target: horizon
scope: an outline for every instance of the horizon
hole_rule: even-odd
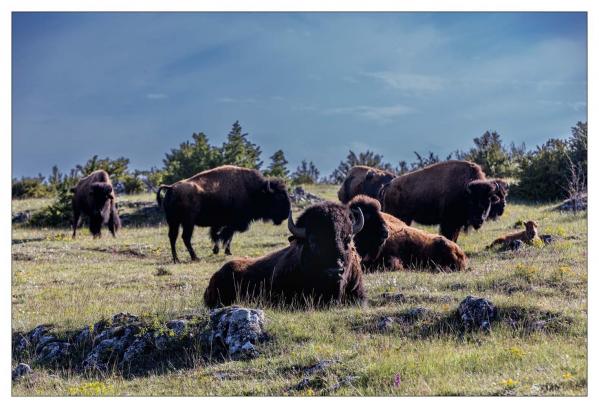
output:
[[[411,163],[415,158],[413,152],[438,154],[442,159],[455,150],[466,150],[487,130],[499,132],[505,145],[525,143],[528,150],[552,138],[566,138],[578,121],[587,122],[587,13],[557,13],[461,13],[156,13],[40,13],[14,12],[12,18],[12,143],[12,177],[47,175],[55,164],[64,172],[94,156],[115,158],[123,156],[130,159],[130,169],[146,170],[153,166],[161,168],[164,155],[196,133],[204,132],[212,145],[221,146],[234,121],[238,120],[251,141],[262,148],[263,169],[276,149],[284,151],[291,173],[304,160],[313,161],[323,176],[328,176],[349,153],[371,150],[395,167],[401,159]]]

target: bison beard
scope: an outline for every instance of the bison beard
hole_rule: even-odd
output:
[[[72,201],[73,213],[73,238],[76,238],[76,231],[80,221],[81,215],[85,215],[89,217],[89,228],[94,238],[101,237],[101,229],[102,225],[106,224],[114,238],[118,229],[122,226],[120,220],[116,206],[113,188],[108,174],[103,170],[96,170],[86,177],[82,178],[75,187],[71,190],[74,194]]]
[[[390,172],[379,169],[366,166],[355,166],[351,168],[338,193],[339,200],[343,203],[348,203],[354,197],[362,194],[373,198],[380,199],[381,192],[384,187],[396,176]]]
[[[198,259],[190,243],[195,225],[210,227],[210,237],[214,243],[213,252],[218,254],[220,242],[224,245],[226,255],[231,255],[230,246],[234,232],[245,232],[251,223],[256,220],[271,221],[278,225],[286,219],[290,211],[290,203],[285,184],[279,179],[266,179],[256,170],[226,165],[202,172],[190,178],[168,185],[161,185],[157,192],[157,203],[164,208],[169,230],[168,234],[174,263],[180,262],[175,249],[180,227],[183,226],[182,238],[192,260]],[[163,199],[161,195],[162,190],[167,190]]]
[[[499,201],[497,183],[493,180],[487,180],[480,166],[466,161],[446,161],[397,177],[385,188],[383,199],[383,211],[393,215],[403,221],[408,225],[413,221],[426,225],[433,225],[440,224],[440,233],[447,238],[456,242],[462,228],[466,230],[471,226],[478,230],[488,217],[491,206]]]
[[[350,208],[359,208],[363,211],[365,220],[364,228],[354,239],[360,256],[362,256],[365,270],[386,269],[401,269],[405,267],[431,267],[437,269],[462,270],[466,267],[467,257],[457,244],[439,235],[429,233],[408,226],[400,220],[388,214],[380,212],[380,204],[375,200],[365,196],[357,196],[349,202]]]
[[[288,227],[292,234],[289,246],[260,258],[252,259],[241,259],[228,262],[212,276],[204,295],[204,302],[209,307],[231,304],[238,300],[263,300],[274,304],[323,305],[335,302],[361,302],[365,300],[360,260],[352,241],[352,236],[360,231],[363,225],[363,216],[359,210],[351,211],[344,205],[330,202],[324,202],[310,207],[299,217],[296,225],[289,214]]]

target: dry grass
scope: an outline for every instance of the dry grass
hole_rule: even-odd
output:
[[[485,224],[480,231],[461,236],[459,243],[471,258],[468,270],[461,273],[434,273],[422,270],[369,274],[366,279],[370,306],[299,312],[267,308],[268,329],[274,338],[256,361],[208,364],[198,359],[193,368],[127,379],[114,372],[102,378],[88,378],[68,370],[57,372],[34,366],[35,374],[13,385],[13,395],[433,395],[585,395],[587,391],[587,213],[562,214],[551,211],[549,206],[511,204],[500,221]],[[201,262],[191,263],[180,239],[178,248],[183,264],[172,265],[165,225],[124,229],[118,239],[92,240],[86,231],[74,242],[66,229],[32,229],[18,226],[13,229],[12,302],[12,330],[28,330],[43,322],[64,330],[80,328],[119,312],[156,316],[161,319],[190,312],[205,312],[201,298],[209,278],[229,257],[211,254],[206,229],[196,229],[193,241]],[[453,316],[459,302],[469,294],[487,297],[499,306],[504,320],[489,334],[462,335]],[[562,237],[550,246],[529,247],[518,253],[502,253],[484,249],[493,239],[510,231],[517,220],[536,219],[541,231]],[[257,223],[245,234],[235,236],[232,247],[235,256],[257,256],[287,245],[286,227]],[[421,319],[398,325],[384,334],[373,328],[380,316],[400,316],[416,306],[432,311]],[[305,368],[325,359],[334,361],[330,366],[309,376],[302,386],[295,387],[305,376]],[[39,208],[45,202],[30,200],[13,202],[13,211]],[[308,191],[336,200],[336,186],[318,186]],[[551,321],[544,330],[534,331],[529,326],[540,319]],[[153,201],[151,194],[124,198],[129,201]],[[404,294],[400,300],[381,296],[386,292]],[[511,316],[518,322],[514,328],[504,321]]]

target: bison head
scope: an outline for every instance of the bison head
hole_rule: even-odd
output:
[[[341,204],[330,202],[325,202],[311,206],[302,213],[295,224],[289,212],[288,225],[289,230],[292,234],[291,241],[296,241],[301,251],[301,270],[306,272],[308,280],[317,279],[322,282],[324,278],[334,285],[341,280],[350,265],[353,248],[352,237],[364,227],[364,216],[359,208],[350,211],[347,207]]]
[[[103,182],[96,182],[91,184],[90,194],[91,202],[90,230],[95,237],[100,234],[102,224],[107,222],[110,214],[111,207],[115,198],[111,184]]]
[[[495,220],[501,216],[504,212],[506,204],[506,200],[509,190],[509,186],[507,182],[503,180],[499,179],[495,179],[491,180],[495,185],[495,194],[499,200],[492,204],[489,214],[489,219]]]
[[[363,193],[368,196],[375,198],[379,197],[380,194],[383,187],[391,181],[395,177],[390,173],[386,173],[382,174],[371,171],[367,173],[367,174],[364,180],[363,187]]]
[[[495,193],[496,191],[496,187],[494,182],[487,180],[474,180],[467,184],[466,189],[467,226],[472,226],[476,229],[480,228],[489,215],[491,205],[496,203],[500,200]]]
[[[260,193],[260,199],[258,200],[260,211],[262,211],[261,218],[265,221],[272,220],[275,225],[279,225],[288,218],[291,210],[289,197],[284,182],[278,179],[268,179],[264,184]]]
[[[354,210],[359,208],[362,212],[364,217],[364,226],[360,232],[354,237],[354,241],[357,251],[364,261],[374,261],[380,253],[389,235],[389,231],[381,214],[381,206],[378,201],[370,197],[363,195],[358,195],[349,202],[349,209]]]
[[[448,270],[457,271],[465,269],[467,262],[467,257],[460,247],[454,242],[440,235],[439,237],[435,238],[433,244],[433,253],[431,257],[433,261],[439,265],[444,265]]]

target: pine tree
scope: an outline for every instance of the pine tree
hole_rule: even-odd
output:
[[[270,157],[271,163],[268,168],[264,173],[267,177],[276,177],[284,179],[289,179],[289,171],[286,166],[288,163],[282,150],[278,150]]]
[[[332,173],[329,178],[332,183],[340,183],[344,181],[349,171],[353,166],[362,165],[377,168],[388,171],[393,171],[392,166],[388,163],[383,162],[383,156],[370,151],[363,152],[356,155],[351,149],[345,161],[340,162],[339,166]]]
[[[163,160],[164,164],[164,177],[163,182],[169,184],[192,176],[198,173],[213,168],[222,164],[220,150],[210,145],[207,136],[203,132],[193,133],[191,142],[187,141],[180,144],[179,148],[172,149],[170,153],[166,153],[166,158]]]
[[[220,151],[222,164],[229,164],[252,169],[260,169],[263,163],[260,159],[261,152],[261,148],[247,139],[248,133],[242,133],[242,128],[238,120],[233,124],[232,128],[227,137],[227,141],[223,145]]]
[[[309,163],[305,160],[302,160],[301,164],[297,167],[296,172],[292,176],[292,180],[294,184],[314,184],[318,182],[319,175],[320,173],[313,162],[311,160]]]

